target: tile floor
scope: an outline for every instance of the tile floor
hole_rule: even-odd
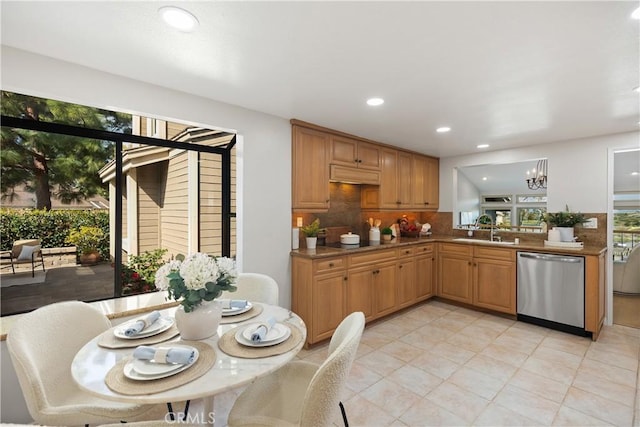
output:
[[[348,381],[343,399],[351,426],[469,426],[559,425],[564,426],[640,426],[639,358],[640,354],[640,330],[617,325],[605,328],[597,342],[584,338],[435,301],[430,301],[366,327]],[[226,418],[237,391],[216,397],[216,425],[226,425]],[[300,352],[299,358],[320,362],[326,357],[327,344]],[[334,425],[342,426],[339,415]]]

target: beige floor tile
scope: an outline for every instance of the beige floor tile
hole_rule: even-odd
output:
[[[522,339],[525,339],[537,342],[541,342],[544,337],[548,335],[550,329],[539,326],[524,322],[516,322],[504,333],[514,334]]]
[[[466,363],[465,366],[483,373],[489,376],[505,382],[516,372],[518,368],[512,365],[484,355],[478,354]]]
[[[450,377],[447,381],[488,400],[492,400],[504,386],[505,382],[494,378],[475,370],[463,366]]]
[[[457,333],[449,337],[446,342],[456,346],[463,349],[476,353],[480,352],[486,347],[493,342],[493,338],[479,337],[474,337],[467,334],[468,327]]]
[[[405,365],[392,373],[387,378],[402,386],[423,397],[431,391],[441,383],[442,383],[443,379],[416,367],[408,365]]]
[[[468,423],[472,423],[480,414],[489,403],[489,400],[481,397],[454,384],[448,382],[444,382],[437,387],[426,396],[427,399],[451,412],[456,414],[462,418]]]
[[[533,357],[549,361],[574,370],[579,367],[583,358],[582,356],[578,356],[574,354],[554,349],[554,348],[544,346],[544,340],[531,356]]]
[[[415,346],[415,345],[398,340],[396,340],[380,348],[378,351],[388,354],[396,358],[405,362],[408,362],[419,356],[424,353],[424,349]]]
[[[410,365],[421,369],[443,379],[446,379],[458,369],[459,369],[461,365],[442,357],[426,351],[425,353],[409,362]]]
[[[490,329],[500,334],[505,332],[509,328],[513,326],[516,322],[514,320],[490,314],[485,313],[474,322],[474,324],[482,328]]]
[[[528,354],[517,351],[506,346],[496,344],[492,343],[480,352],[480,354],[505,362],[517,367],[521,366],[527,359],[529,356]]]
[[[605,363],[590,359],[584,359],[580,367],[580,370],[606,380],[612,381],[629,387],[636,388],[637,386],[637,376],[635,372]]]
[[[544,425],[550,425],[555,417],[557,412],[560,407],[560,403],[545,399],[535,394],[507,384],[494,399],[495,403],[533,420],[534,421]]]
[[[453,332],[457,332],[467,326],[471,322],[463,320],[456,318],[450,318],[449,316],[445,316],[440,318],[430,323],[433,327],[442,328],[449,330]]]
[[[388,414],[396,418],[400,416],[414,404],[421,400],[421,396],[398,384],[390,380],[384,378],[360,393],[360,396],[375,404],[382,409]]]
[[[364,365],[360,364],[357,359],[352,365],[346,384],[346,387],[357,393],[365,389],[382,379],[383,377]]]
[[[626,426],[631,425],[633,418],[633,409],[621,404],[599,396],[595,394],[584,391],[574,387],[571,387],[568,392],[563,405],[588,415],[598,418],[617,426]]]
[[[496,339],[503,331],[485,326],[491,323],[481,318],[462,329],[459,333],[471,338],[490,339]]]
[[[594,375],[589,371],[580,369],[572,385],[574,387],[593,393],[597,395],[633,408],[635,403],[636,389],[631,387],[607,380]]]
[[[381,347],[387,344],[395,339],[395,337],[385,333],[378,332],[372,329],[367,328],[364,332],[361,339],[361,343],[367,345],[372,348],[376,349]]]
[[[557,381],[531,372],[524,369],[521,369],[509,380],[508,385],[527,391],[541,397],[560,403],[562,402],[569,388],[569,384]]]
[[[619,367],[634,372],[638,370],[638,359],[626,354],[619,353],[608,351],[607,346],[598,346],[592,345],[586,353],[585,358],[594,360]]]
[[[474,356],[476,355],[476,353],[459,347],[447,342],[441,342],[432,348],[430,352],[440,357],[444,357],[448,359],[461,365],[465,363]]]
[[[522,415],[496,404],[491,402],[473,423],[474,426],[489,426],[493,427],[498,426],[538,426],[541,424]]]
[[[522,366],[522,368],[538,375],[558,381],[568,385],[571,384],[576,374],[576,370],[565,366],[562,366],[553,361],[542,359],[535,357],[529,357],[526,362]]]
[[[359,358],[358,363],[366,367],[383,376],[388,375],[405,364],[403,361],[381,351],[377,350],[369,353]]]
[[[385,322],[381,322],[377,323],[371,327],[371,331],[375,331],[376,333],[380,333],[395,339],[406,334],[411,332],[418,328],[424,326],[423,322],[418,322],[414,320],[396,319],[392,319]]]
[[[463,418],[441,407],[425,398],[415,404],[406,411],[399,419],[399,420],[409,426],[462,426],[471,424]]]
[[[502,334],[495,339],[493,343],[513,350],[527,355],[531,355],[535,351],[539,344],[536,342],[529,340],[518,338],[512,335]]]
[[[583,357],[590,346],[591,342],[591,338],[574,336],[567,334],[560,335],[550,335],[544,338],[539,347],[550,348],[573,354],[580,357]]]
[[[558,412],[553,422],[553,426],[607,426],[611,424],[603,420],[596,418],[573,409],[563,405]]]
[[[356,358],[362,357],[363,356],[375,350],[375,349],[361,342],[358,347],[357,353],[356,354]]]
[[[395,421],[395,417],[392,416],[378,406],[359,395],[354,395],[352,398],[345,402],[343,402],[349,423],[350,426],[359,427],[357,426],[368,427],[383,427],[390,426]],[[343,423],[337,422],[339,426]]]

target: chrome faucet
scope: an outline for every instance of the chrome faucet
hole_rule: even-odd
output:
[[[490,222],[490,241],[494,242],[493,241],[497,238],[495,237],[494,236],[495,225],[491,216],[486,214],[481,214],[477,219],[475,225],[476,229],[480,228],[479,227],[481,218],[488,218]],[[500,240],[502,239],[498,237],[499,241]]]

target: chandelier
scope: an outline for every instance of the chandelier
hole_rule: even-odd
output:
[[[536,167],[531,171],[527,171],[527,177],[526,181],[529,189],[533,190],[540,189],[546,189],[548,180],[547,179],[547,159],[543,159],[538,161]]]

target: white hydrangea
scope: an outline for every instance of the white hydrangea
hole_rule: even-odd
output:
[[[235,262],[233,259],[225,257],[220,257],[216,259],[217,264],[223,274],[224,273],[232,278],[236,278],[237,274]]]
[[[169,290],[169,280],[167,277],[171,272],[175,271],[179,271],[181,263],[179,260],[171,260],[165,264],[160,267],[156,272],[155,277],[155,284],[157,289],[162,290]]]
[[[197,290],[205,287],[205,284],[209,282],[216,282],[220,275],[219,269],[215,259],[203,253],[194,253],[185,259],[180,266],[180,274],[184,281],[185,287],[192,290]]]

